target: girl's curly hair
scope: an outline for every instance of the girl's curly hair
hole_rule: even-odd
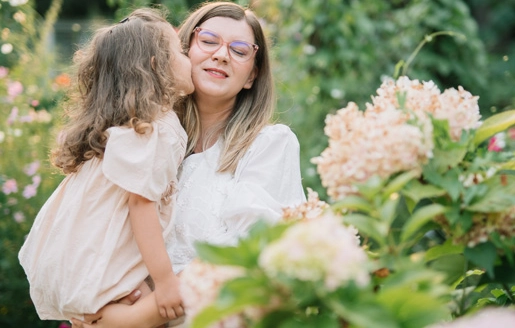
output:
[[[57,148],[51,154],[52,163],[66,174],[76,172],[82,163],[95,157],[102,159],[107,139],[106,131],[110,126],[130,126],[138,133],[143,134],[152,129],[151,123],[162,111],[171,110],[175,101],[182,96],[176,89],[171,56],[172,26],[167,22],[165,12],[161,10],[145,8],[136,10],[119,23],[109,27],[100,28],[85,47],[75,53],[74,58],[76,73],[76,80],[68,95],[67,100],[63,105],[68,119],[59,139]]]

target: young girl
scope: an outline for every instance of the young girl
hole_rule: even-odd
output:
[[[108,303],[119,300],[136,288],[150,275],[155,285],[154,297],[162,317],[173,319],[183,314],[177,280],[164,245],[171,227],[171,210],[175,200],[176,173],[185,153],[187,137],[171,107],[178,99],[193,92],[190,61],[182,52],[178,36],[173,28],[158,11],[140,8],[116,25],[98,30],[87,47],[76,53],[75,60],[78,65],[78,88],[71,94],[68,108],[70,120],[64,131],[58,147],[52,154],[53,164],[61,169],[67,176],[41,209],[19,254],[19,258],[30,283],[30,293],[40,318],[58,320],[80,318],[87,313],[94,313]]]

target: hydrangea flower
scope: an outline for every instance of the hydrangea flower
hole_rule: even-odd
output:
[[[187,322],[189,322],[200,312],[205,308],[213,303],[217,297],[221,287],[225,282],[239,276],[243,275],[242,269],[236,267],[224,266],[217,266],[202,262],[198,260],[194,260],[186,267],[181,275],[180,290],[183,303],[187,317]],[[209,327],[212,328],[232,327],[237,328],[242,326],[242,320],[241,316],[236,315],[227,318],[220,322]]]
[[[515,327],[515,308],[502,308],[498,307],[496,308],[486,308],[481,310],[472,316],[462,317],[452,322],[434,325],[426,328],[473,328],[496,327]]]
[[[312,159],[317,166],[323,185],[335,201],[357,192],[354,184],[363,182],[375,175],[385,179],[396,173],[407,171],[421,172],[422,167],[432,155],[433,145],[433,131],[430,116],[448,121],[452,140],[458,141],[463,131],[477,128],[480,124],[478,97],[473,96],[462,88],[445,90],[442,94],[433,81],[421,82],[402,77],[395,81],[386,80],[377,91],[377,95],[372,97],[372,103],[366,103],[366,111],[360,111],[355,103],[351,103],[326,118],[325,132],[329,139],[329,145],[320,156]]]
[[[344,226],[340,220],[330,212],[320,218],[306,221],[301,221],[289,228],[280,239],[267,246],[262,252],[259,258],[259,264],[269,276],[274,277],[281,274],[294,279],[313,282],[322,281],[327,289],[331,291],[336,289],[352,280],[359,286],[364,286],[369,283],[370,277],[367,269],[368,263],[368,258],[364,250],[360,247],[356,229]]]

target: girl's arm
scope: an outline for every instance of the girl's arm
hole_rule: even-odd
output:
[[[183,315],[183,312],[179,290],[179,279],[173,272],[171,263],[167,253],[162,233],[162,228],[160,224],[157,210],[156,203],[132,192],[129,197],[129,217],[132,227],[133,233],[144,261],[155,284],[155,299],[159,312],[163,318],[173,319]]]
[[[80,321],[72,318],[73,328],[151,328],[156,327],[169,321],[161,316],[155,301],[155,296],[153,292],[138,301],[132,305],[117,303],[108,304],[95,314],[95,317],[101,317],[94,323],[88,323]],[[86,321],[89,321],[86,316]]]

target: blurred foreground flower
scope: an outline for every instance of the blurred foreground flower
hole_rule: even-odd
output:
[[[243,274],[243,270],[237,267],[223,266],[218,266],[195,260],[188,265],[181,274],[180,290],[188,322],[194,319],[196,315],[205,308],[213,303],[217,297],[224,282],[230,280]],[[242,326],[242,320],[238,315],[234,315],[223,320],[223,321],[213,325],[209,328],[228,327],[238,328]]]
[[[515,308],[494,308],[492,307],[483,309],[476,313],[470,316],[462,317],[452,322],[441,324],[433,325],[427,328],[484,328],[491,327],[502,328],[515,327]]]
[[[282,237],[269,245],[262,252],[259,259],[259,264],[270,277],[276,277],[280,275],[306,282],[323,282],[328,291],[332,291],[351,281],[360,286],[366,286],[370,279],[367,266],[368,258],[364,250],[359,247],[359,239],[356,229],[344,226],[339,218],[331,214],[325,214],[322,218],[299,222],[287,230]]]

